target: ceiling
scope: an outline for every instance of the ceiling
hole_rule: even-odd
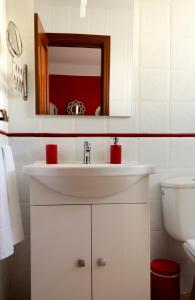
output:
[[[89,0],[86,2],[88,2],[87,6],[90,8],[97,8],[124,9],[129,9],[133,7],[133,0]],[[61,6],[80,6],[80,0],[34,0],[35,3],[40,5]]]
[[[101,49],[90,48],[60,47],[49,47],[48,55],[49,63],[56,64],[82,65],[95,66],[100,66],[101,64]]]

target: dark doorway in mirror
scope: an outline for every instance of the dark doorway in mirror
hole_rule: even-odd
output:
[[[81,34],[51,33],[45,33],[37,13],[35,15],[35,52],[36,86],[36,114],[43,114],[78,115],[109,115],[109,93],[110,71],[110,36]]]

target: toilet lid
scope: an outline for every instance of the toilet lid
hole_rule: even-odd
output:
[[[195,188],[195,176],[191,177],[183,177],[169,178],[163,182],[161,183],[161,187],[176,188]]]
[[[195,258],[195,240],[187,240],[185,243],[185,245],[187,249],[194,258]]]

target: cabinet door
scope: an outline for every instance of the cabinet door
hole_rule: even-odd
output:
[[[91,300],[91,206],[71,206],[35,206],[31,207],[31,260],[32,300],[79,300],[83,299],[87,300]],[[78,266],[78,259],[85,260],[85,266]]]
[[[149,215],[147,205],[121,204],[115,204],[113,205],[96,205],[92,207],[92,262],[93,270],[92,272],[93,300],[106,300],[110,299],[115,300],[150,300],[150,286],[149,288],[150,278],[149,249]]]

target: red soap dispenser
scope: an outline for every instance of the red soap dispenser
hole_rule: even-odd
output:
[[[122,154],[121,156],[122,149],[121,145],[118,144],[119,140],[116,136],[114,139],[114,143],[115,144],[111,145],[110,150],[110,163],[113,164],[121,164],[121,158]]]

